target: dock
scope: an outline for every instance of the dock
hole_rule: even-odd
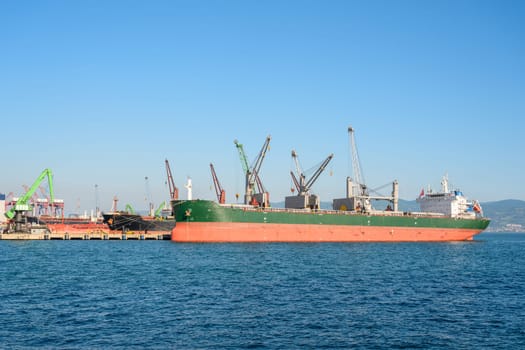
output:
[[[45,232],[39,233],[16,232],[12,233],[0,233],[0,240],[138,240],[142,241],[147,240],[171,240],[171,234],[167,233],[153,233],[131,232],[121,233],[123,232],[96,232],[84,233],[80,232],[68,233],[70,232],[62,233],[55,233]]]

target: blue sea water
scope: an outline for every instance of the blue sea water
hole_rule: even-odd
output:
[[[209,349],[232,348],[288,349],[299,348],[352,348],[525,349],[525,234],[482,233],[472,242],[450,243],[389,243],[315,244],[178,244],[166,241],[0,241],[0,348],[134,349],[151,348]]]

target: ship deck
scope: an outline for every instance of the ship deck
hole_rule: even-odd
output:
[[[393,211],[373,210],[368,212],[348,211],[325,209],[299,209],[283,208],[267,207],[265,208],[242,204],[216,204],[221,207],[228,208],[240,209],[244,211],[257,212],[271,212],[292,213],[315,214],[340,215],[363,216],[374,216],[397,217],[402,217],[402,216],[418,218],[442,218],[446,216],[442,213],[422,212],[413,212]],[[457,219],[476,219],[475,215],[466,215],[464,216],[458,216]]]

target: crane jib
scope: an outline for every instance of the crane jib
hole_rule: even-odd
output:
[[[52,173],[50,169],[46,168],[42,172],[25,194],[20,197],[17,201],[15,206],[10,209],[10,210],[4,214],[7,218],[12,219],[15,215],[15,211],[19,208],[26,208],[29,200],[33,195],[43,181],[47,178],[49,186],[50,197],[51,205],[53,205],[54,201],[54,197],[53,182],[52,177],[53,177]]]

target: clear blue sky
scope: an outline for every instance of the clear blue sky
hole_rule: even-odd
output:
[[[275,202],[290,194],[291,148],[296,149],[304,169],[317,165],[332,152],[335,158],[313,187],[323,200],[344,196],[346,176],[352,174],[347,126],[354,126],[365,180],[372,189],[398,179],[401,198],[413,200],[424,186],[438,187],[441,176],[448,172],[451,183],[473,198],[485,201],[513,198],[525,200],[523,151],[525,147],[525,1],[118,1],[5,1],[0,4],[0,113],[3,145],[0,192],[22,194],[24,184],[30,185],[45,167],[53,169],[56,196],[66,200],[66,212],[94,208],[96,183],[101,210],[110,210],[113,195],[139,209],[146,207],[146,179],[155,204],[168,198],[164,161],[167,157],[182,196],[187,175],[193,179],[194,197],[215,199],[208,163],[213,162],[230,202],[237,191],[242,194],[244,181],[233,139],[243,143],[250,162],[255,158],[267,135],[273,136],[260,176]]]

